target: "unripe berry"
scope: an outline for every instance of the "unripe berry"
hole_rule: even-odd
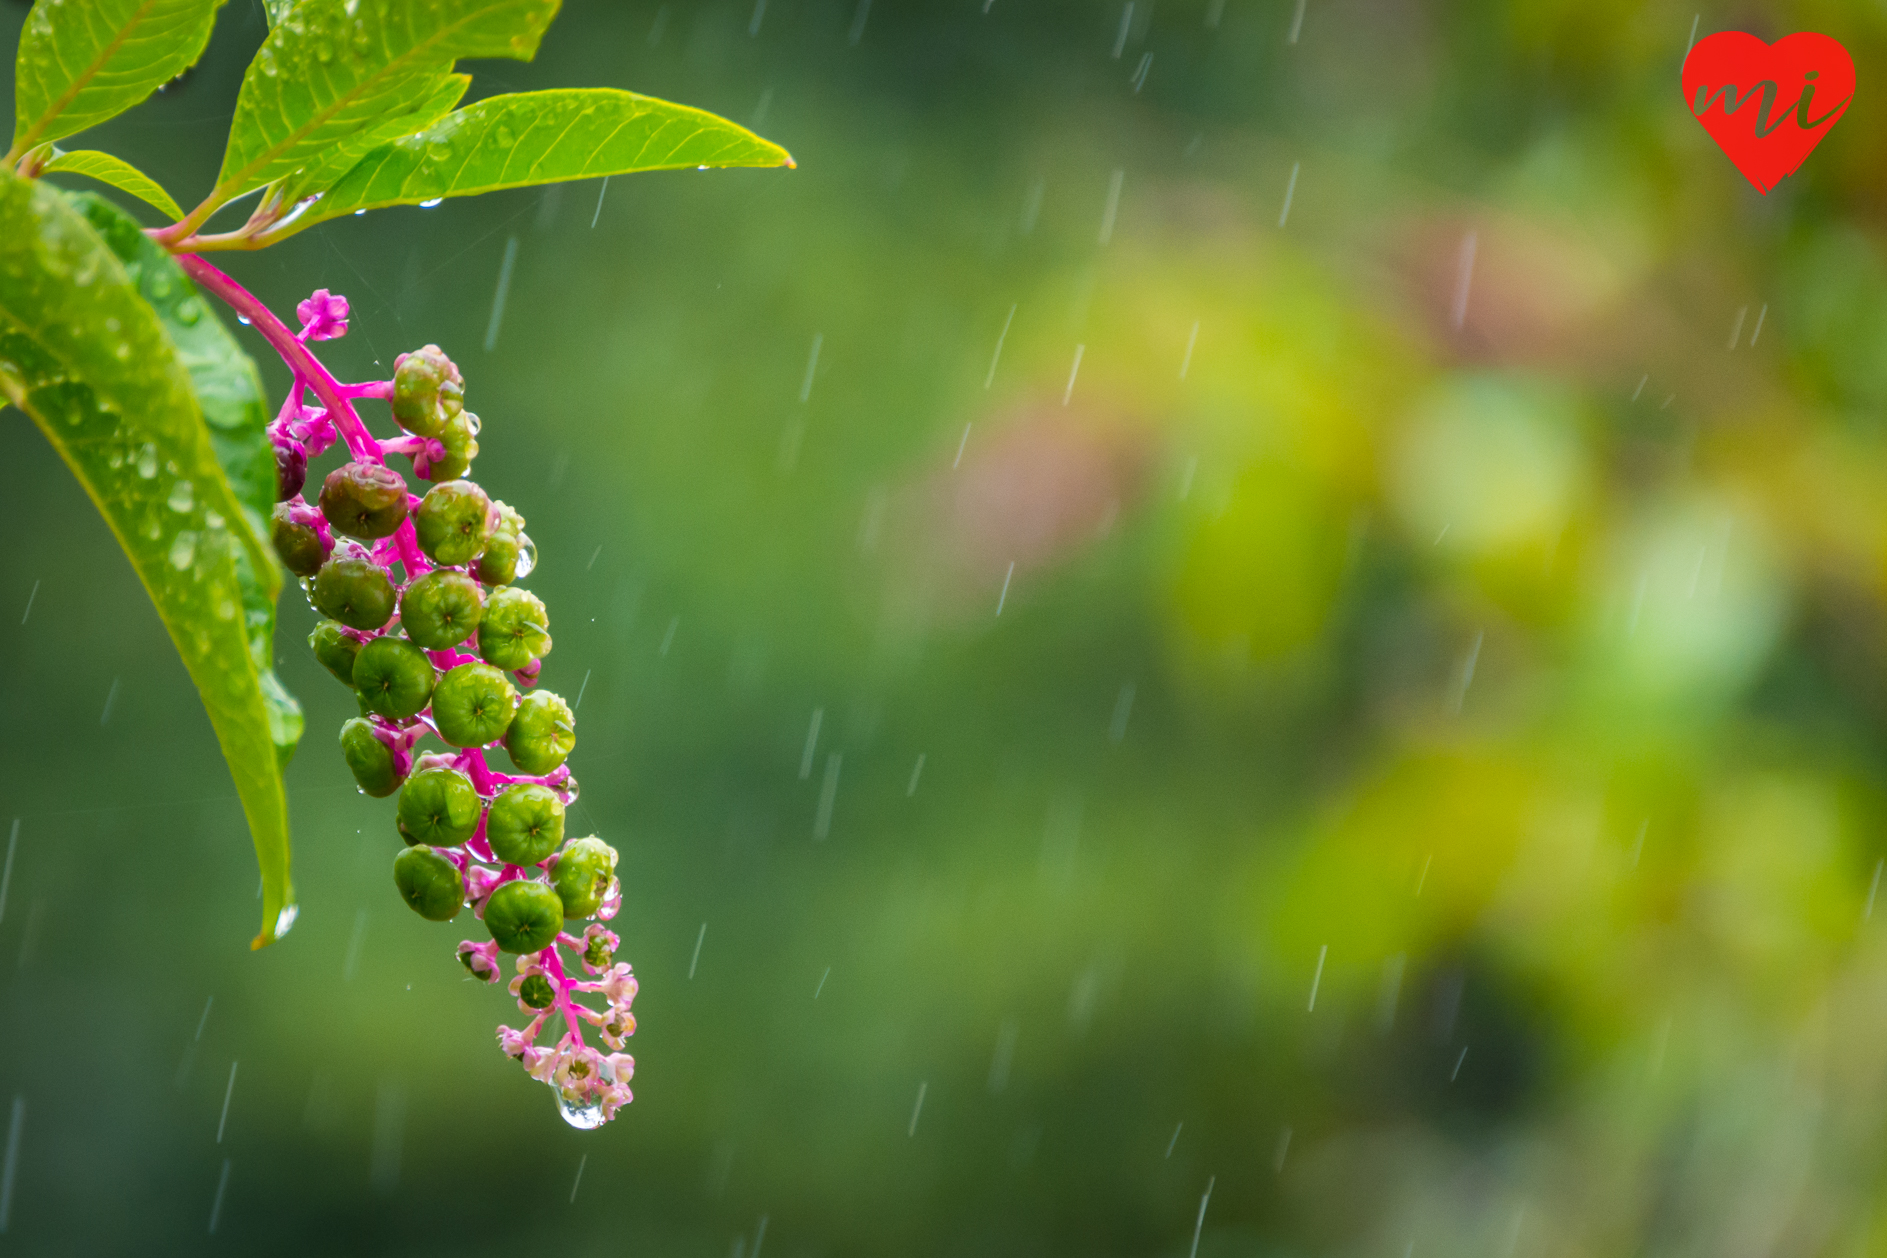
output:
[[[317,624],[309,636],[308,643],[317,661],[345,685],[353,686],[353,666],[363,646],[362,641],[345,633],[341,624],[333,620],[325,620]]]
[[[506,670],[521,669],[550,651],[552,644],[550,636],[546,631],[547,614],[543,603],[532,593],[513,587],[505,587],[493,591],[488,600],[478,628],[479,653],[487,662]]]
[[[480,619],[482,604],[478,584],[464,573],[438,568],[409,585],[400,598],[401,623],[408,637],[419,646],[428,650],[445,650],[462,644],[475,632]]]
[[[549,857],[563,841],[566,808],[554,790],[540,784],[520,783],[508,787],[494,798],[486,817],[486,838],[498,860],[521,866],[538,864]]]
[[[484,923],[502,951],[517,954],[537,952],[551,945],[562,928],[564,919],[560,897],[548,886],[540,882],[512,881],[497,887],[487,899],[484,909]]]
[[[446,422],[462,410],[462,378],[458,369],[436,345],[428,345],[418,350],[401,356],[394,373],[394,390],[391,407],[394,418],[407,431],[423,437],[436,438]]]
[[[366,644],[359,653],[353,669],[353,682],[365,705],[388,720],[404,720],[421,712],[430,702],[437,674],[422,650],[406,639],[383,635]]]
[[[423,844],[408,848],[397,855],[394,862],[394,880],[403,899],[419,915],[431,921],[449,921],[462,909],[465,901],[464,880],[457,866],[444,855]]]
[[[278,501],[285,501],[293,498],[301,492],[306,481],[307,459],[306,448],[297,441],[286,444],[274,444],[277,474]]]
[[[390,620],[395,606],[395,593],[388,575],[368,559],[355,557],[331,557],[315,577],[312,596],[316,608],[324,615],[354,629],[366,631],[379,629]]]
[[[315,575],[327,557],[328,548],[314,528],[294,520],[286,503],[278,503],[271,515],[271,540],[274,548],[286,568],[297,576],[306,577]]]
[[[479,430],[479,418],[470,412],[460,412],[449,420],[436,436],[444,448],[444,457],[429,463],[424,479],[437,483],[449,481],[464,476],[479,453],[479,447],[475,438]]]
[[[501,529],[492,535],[478,561],[477,568],[479,579],[488,585],[498,586],[507,584],[516,578],[520,549],[519,534]]]
[[[362,792],[374,798],[384,798],[399,789],[404,779],[399,770],[399,765],[392,749],[375,734],[372,722],[356,717],[344,723],[341,729],[340,742],[344,758]]]
[[[618,852],[612,847],[593,836],[573,840],[566,845],[553,870],[553,884],[563,907],[564,917],[571,919],[587,917],[597,912],[608,893],[618,859]]]
[[[505,746],[514,765],[523,773],[534,775],[548,774],[561,766],[574,747],[574,714],[561,697],[549,691],[535,691],[521,700],[514,718],[505,735]]]
[[[555,989],[543,974],[533,974],[525,977],[519,986],[518,995],[521,1002],[533,1009],[544,1009],[550,1007],[555,1001]]]
[[[452,668],[438,683],[433,695],[433,720],[442,739],[452,745],[462,747],[482,746],[502,738],[511,721],[517,704],[515,689],[501,671],[487,664],[469,663]]]
[[[397,812],[401,833],[412,842],[443,847],[456,846],[474,835],[481,812],[481,802],[469,778],[457,770],[435,767],[421,770],[410,777],[401,791]]]
[[[398,473],[380,464],[350,462],[328,473],[319,496],[319,507],[333,531],[364,540],[374,540],[392,535],[406,518],[408,509],[406,483]]]
[[[428,491],[415,515],[417,540],[422,551],[438,565],[455,566],[468,563],[483,550],[492,532],[490,499],[477,484],[464,480],[451,480],[436,485]]]

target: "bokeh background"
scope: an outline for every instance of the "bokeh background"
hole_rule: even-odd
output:
[[[391,805],[357,795],[333,741],[352,704],[300,646],[314,618],[291,588],[277,641],[309,719],[291,782],[301,923],[255,955],[256,869],[209,726],[132,573],[73,480],[18,411],[0,412],[0,828],[16,836],[0,891],[0,1111],[21,1124],[2,1252],[689,1255],[1854,1255],[1886,1251],[1887,903],[1875,903],[1887,841],[1887,177],[1869,75],[1887,53],[1887,16],[1861,4],[1590,0],[570,1],[535,64],[477,64],[475,92],[612,84],[719,110],[791,148],[798,170],[641,176],[341,220],[228,266],[280,310],[319,285],[351,297],[354,331],[329,356],[345,377],[385,375],[396,353],[435,340],[461,361],[484,428],[477,478],[528,517],[556,643],[543,683],[579,703],[580,823],[622,850],[624,953],[640,974],[637,1102],[601,1132],[574,1132],[492,1038],[514,1009],[454,962],[457,928],[420,921],[393,894]],[[1828,32],[1855,54],[1862,95],[1798,175],[1760,197],[1686,114],[1676,83],[1689,39],[1723,29]],[[145,166],[187,203],[209,185],[261,9],[232,0],[199,70],[90,139]],[[0,44],[11,49],[27,7],[4,0]]]

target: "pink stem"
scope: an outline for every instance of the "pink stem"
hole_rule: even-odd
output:
[[[356,461],[384,464],[379,446],[353,408],[342,386],[313,354],[266,305],[230,277],[196,254],[177,255],[178,263],[195,282],[224,301],[263,335],[293,372],[306,379],[326,408]],[[410,521],[402,532],[411,533]]]
[[[585,1044],[580,1027],[580,1018],[573,1008],[568,992],[573,982],[565,975],[560,953],[554,944],[540,953],[540,962],[553,981],[556,992],[556,1009],[562,1013],[570,1030],[570,1034],[579,1048]]]

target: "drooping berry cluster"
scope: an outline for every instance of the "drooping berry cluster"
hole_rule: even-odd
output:
[[[272,523],[274,546],[323,619],[308,639],[318,661],[357,694],[361,715],[341,727],[341,751],[363,793],[397,797],[396,828],[406,845],[393,862],[393,881],[405,902],[429,921],[450,921],[469,903],[491,938],[460,943],[457,955],[472,975],[494,984],[501,976],[500,951],[517,956],[510,990],[530,1020],[521,1030],[499,1027],[500,1047],[556,1091],[563,1115],[576,1127],[599,1126],[631,1099],[632,1058],[621,1051],[636,1022],[629,1008],[637,987],[629,965],[613,959],[620,940],[605,926],[621,905],[616,851],[596,837],[565,838],[566,811],[579,790],[565,762],[574,745],[574,712],[559,695],[533,688],[551,643],[544,603],[515,584],[536,564],[522,516],[465,477],[478,451],[479,420],[464,408],[462,374],[435,345],[399,356],[392,381],[348,385],[332,380],[305,347],[346,333],[347,301],[322,289],[297,307],[302,329],[286,359],[295,376],[288,398],[269,431],[277,453],[279,498]],[[352,407],[359,398],[385,398],[403,435],[383,442],[372,437]],[[312,505],[303,496],[309,463],[340,439],[351,459],[326,475]],[[420,498],[385,460],[401,454],[430,486]],[[491,769],[485,754],[501,745],[517,774]],[[584,1043],[583,1022],[596,1027],[607,1054]],[[539,1035],[561,1017],[566,1029],[543,1047]],[[448,750],[414,754],[429,735]],[[600,995],[600,1010],[576,999]]]

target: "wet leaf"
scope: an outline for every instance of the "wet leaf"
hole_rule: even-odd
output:
[[[399,140],[367,155],[321,198],[264,239],[280,239],[311,224],[363,209],[471,195],[506,188],[644,171],[715,166],[774,167],[793,164],[789,152],[738,125],[705,111],[615,89],[567,89],[495,96],[455,112],[422,133]]]
[[[439,79],[433,94],[416,102],[412,109],[383,119],[342,143],[330,147],[285,181],[281,196],[282,203],[289,205],[333,185],[369,152],[393,140],[428,128],[448,115],[458,104],[471,82],[470,75],[452,74]]]
[[[172,257],[149,239],[132,218],[103,198],[87,194],[72,199],[123,264],[139,292],[159,316],[188,373],[207,425],[212,449],[238,499],[250,514],[249,525],[258,537],[267,537],[267,520],[277,495],[276,464],[266,430],[270,415],[259,371]],[[271,732],[279,764],[287,765],[303,731],[302,709],[272,672],[275,613],[282,578],[273,558],[259,572],[247,548],[238,553],[238,571],[250,649],[269,711]]]
[[[206,44],[221,0],[40,0],[29,13],[20,40],[15,78],[16,116],[13,152],[82,131],[131,108],[198,60]]]
[[[64,172],[85,176],[107,184],[136,197],[162,211],[174,221],[183,218],[183,211],[161,186],[134,166],[110,154],[99,151],[82,150],[71,152],[59,152],[42,169],[42,173]]]
[[[241,585],[244,562],[265,585],[272,581],[273,560],[216,457],[187,369],[162,322],[97,232],[58,190],[0,170],[0,394],[32,416],[98,506],[151,597],[206,705],[248,819],[264,881],[264,918],[257,948],[276,938],[293,918],[287,809],[262,676],[250,651]]]
[[[388,119],[419,114],[436,99],[458,58],[531,59],[561,0],[393,0],[369,6],[346,0],[300,0],[274,25],[245,74],[213,203],[219,203],[297,171],[336,145],[354,143]]]

